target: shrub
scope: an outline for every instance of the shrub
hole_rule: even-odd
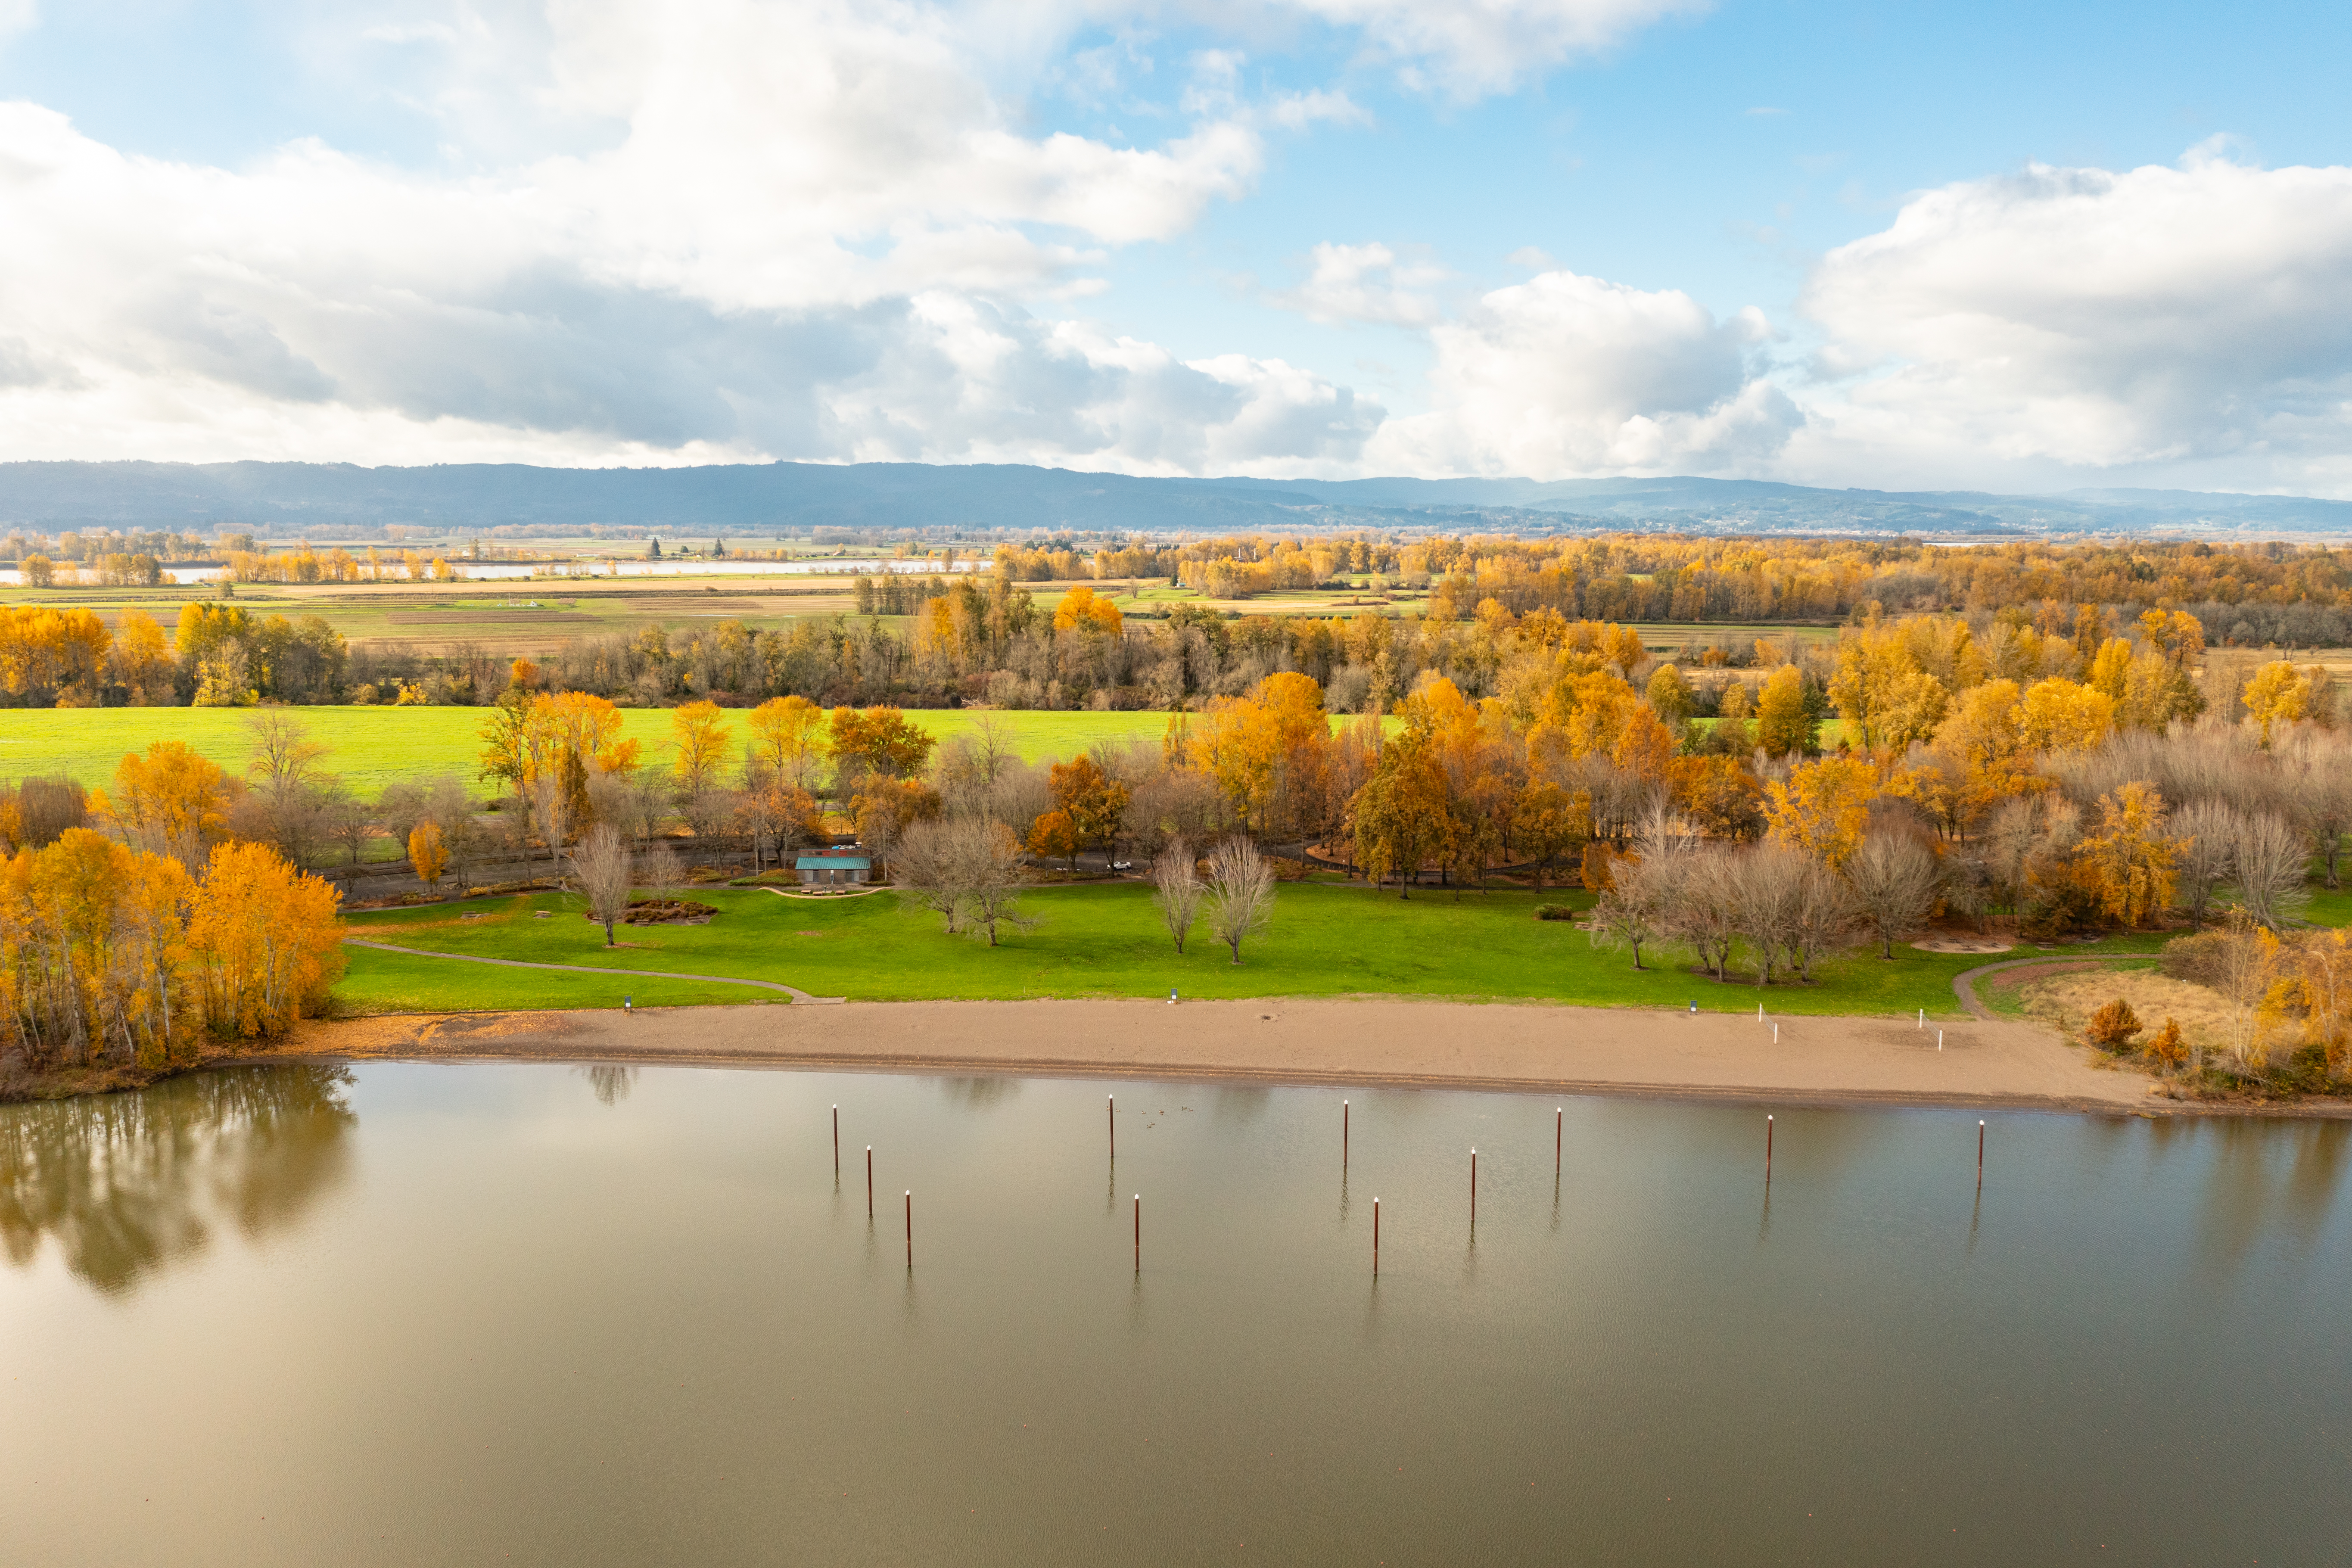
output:
[[[2212,930],[2178,938],[2168,942],[2161,951],[2158,967],[2166,977],[2184,982],[2216,988],[2222,983],[2231,949],[2243,938],[2229,931]]]
[[[1539,921],[1574,921],[1576,911],[1569,906],[1556,903],[1542,903],[1536,906],[1535,918]]]
[[[2147,1044],[2144,1049],[2150,1058],[2167,1067],[2178,1067],[2189,1060],[2189,1049],[2179,1025],[2174,1018],[2167,1016],[2163,1026]]]
[[[2094,1013],[2085,1028],[2086,1037],[2094,1044],[2107,1051],[2119,1053],[2129,1049],[2131,1038],[2142,1031],[2143,1026],[2126,1001],[2119,997],[2103,1005]]]

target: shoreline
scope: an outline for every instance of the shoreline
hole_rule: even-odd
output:
[[[2148,1115],[2352,1116],[2347,1101],[2249,1102],[2172,1100],[2139,1070],[2112,1066],[2040,1025],[1979,1018],[1937,1029],[1900,1018],[1809,1016],[1764,1021],[1719,1014],[1380,999],[1160,1002],[1120,1000],[872,1003],[824,1008],[749,1006],[582,1012],[415,1014],[307,1024],[288,1046],[247,1059],[593,1062],[945,1076],[1013,1076],[1412,1088],[1824,1106],[1909,1106]]]

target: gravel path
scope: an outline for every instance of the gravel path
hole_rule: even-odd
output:
[[[2148,954],[2044,954],[2031,958],[2011,960],[1971,968],[1954,976],[1952,985],[1956,996],[1964,1009],[1979,1019],[1991,1019],[1996,1016],[1977,996],[1973,983],[1979,978],[1998,972],[2025,967],[2098,963],[2123,959],[2146,959]]]
[[[653,978],[689,980],[751,986],[783,992],[798,1004],[838,1004],[846,1001],[842,997],[819,997],[786,984],[766,981],[680,972],[642,970],[541,963],[418,950],[355,938],[345,938],[346,944],[411,956],[443,959],[495,965],[597,974],[619,974]]]

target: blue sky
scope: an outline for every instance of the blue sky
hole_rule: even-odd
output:
[[[1441,12],[1391,0],[988,5],[394,0],[344,5],[0,0],[0,456],[669,462],[763,458],[1026,460],[1150,473],[1723,473],[1900,488],[2141,484],[2352,494],[2352,188],[2336,64],[2352,54],[2352,15],[2313,7],[1808,5],[1643,0],[1501,0]]]

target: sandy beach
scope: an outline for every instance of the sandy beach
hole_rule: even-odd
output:
[[[1729,1099],[1798,1103],[1874,1102],[2166,1112],[2194,1109],[2157,1096],[2142,1073],[2107,1067],[2039,1025],[1979,1020],[1937,1028],[1876,1017],[1798,1017],[1761,1023],[1750,1016],[1368,999],[1162,1003],[1130,1000],[859,1004],[831,1007],[779,1005],[581,1013],[407,1016],[309,1025],[289,1054],[364,1058],[606,1060],[958,1074],[980,1073],[1424,1086]]]

